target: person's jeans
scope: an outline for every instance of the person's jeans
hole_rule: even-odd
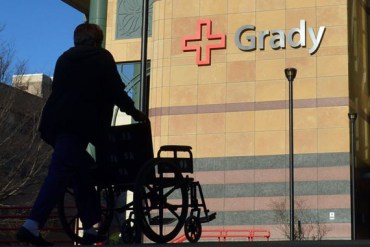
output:
[[[77,208],[84,229],[88,229],[98,222],[100,218],[100,203],[99,196],[93,184],[93,176],[91,168],[92,159],[86,151],[88,142],[73,134],[63,133],[57,137],[52,157],[49,166],[48,174],[40,190],[37,198],[31,211],[29,218],[39,223],[40,230],[44,226],[51,212],[65,192],[67,185],[72,184],[74,189]]]

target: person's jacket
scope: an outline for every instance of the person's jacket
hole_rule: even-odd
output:
[[[69,49],[60,56],[56,63],[52,87],[52,91],[44,107],[40,121],[39,130],[41,134],[41,138],[53,146],[56,136],[62,132],[67,132],[79,135],[89,141],[94,143],[97,139],[111,124],[114,104],[122,111],[129,113],[135,110],[134,104],[124,90],[125,86],[121,79],[112,55],[106,50],[102,48],[86,46],[78,46]]]

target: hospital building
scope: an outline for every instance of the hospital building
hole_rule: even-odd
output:
[[[82,12],[90,22],[101,26],[105,34],[104,45],[113,55],[124,82],[135,101],[149,113],[155,153],[162,144],[191,145],[194,157],[194,176],[201,184],[209,209],[217,214],[216,219],[203,225],[203,229],[267,229],[271,231],[271,240],[287,239],[280,227],[288,223],[277,219],[278,210],[289,212],[290,184],[290,141],[289,102],[293,102],[294,182],[295,214],[302,225],[312,225],[325,231],[320,233],[323,239],[351,239],[354,232],[356,239],[370,239],[370,89],[369,82],[370,42],[370,0],[147,0],[147,39],[142,41],[143,0],[62,0],[66,4]],[[290,85],[283,71],[287,68],[297,68],[297,75],[292,83],[293,99],[289,93]],[[145,53],[147,58],[146,69],[142,69],[143,46],[147,47]],[[117,115],[117,125],[122,116]],[[357,117],[350,120],[349,114]]]

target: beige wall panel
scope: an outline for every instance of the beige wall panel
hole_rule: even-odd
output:
[[[332,47],[324,47],[320,48],[320,52],[318,53],[317,54],[318,57],[323,56],[343,55],[345,55],[347,58],[348,56],[348,47],[346,46],[334,46]]]
[[[229,62],[227,65],[227,82],[234,82],[251,81],[255,81],[256,79],[256,62],[254,61],[237,61],[233,62]]]
[[[300,1],[294,0],[286,0],[286,7],[287,9],[294,8],[302,8],[315,7],[316,5],[316,0],[298,0]]]
[[[255,0],[228,0],[228,4],[227,9],[228,7],[228,13],[235,13],[246,12],[250,12],[255,11]]]
[[[158,122],[159,120],[159,128],[162,136],[168,136],[169,132],[169,119],[168,121],[169,117],[167,116],[162,116],[157,118],[159,118]]]
[[[196,31],[196,28],[197,20],[200,18],[196,17],[185,17],[181,18],[176,18],[172,20],[172,34],[171,38],[179,38],[181,41],[181,38],[185,35],[189,36],[194,35]]]
[[[298,70],[297,77],[298,78],[316,77],[317,72],[316,69],[316,60],[317,60],[315,56],[305,56],[307,57],[291,58],[287,58],[286,61],[286,66],[289,67],[294,67]]]
[[[228,53],[227,56],[227,61],[228,63],[233,62],[243,61],[250,60],[255,60],[256,56],[254,52],[242,52],[244,53],[239,52],[238,53],[234,53],[232,54]]]
[[[192,105],[196,105],[197,103],[198,94],[196,89],[194,85],[190,85],[188,86],[182,86],[170,87],[169,98],[170,102],[170,106],[179,106]]]
[[[348,106],[344,106],[342,107],[327,107],[319,108],[317,109],[318,121],[318,127],[321,128],[332,128],[341,127],[345,128],[348,127],[349,123],[348,113],[349,111]]]
[[[317,94],[317,85],[316,78],[301,78],[298,74],[299,73],[303,71],[299,70],[298,70],[297,75],[297,78],[294,80],[293,85],[293,96],[294,100],[303,99],[312,99],[316,98]],[[287,87],[286,94],[286,99],[290,98],[289,97],[289,90]],[[287,84],[288,86],[288,81]]]
[[[172,17],[175,18],[182,17],[195,16],[199,16],[200,6],[199,2],[201,1],[199,0],[185,0],[187,1],[181,0],[174,0],[172,4],[173,6],[172,10],[173,12]],[[186,3],[186,4],[183,3],[187,2]]]
[[[285,7],[285,0],[260,0],[256,1],[256,11],[264,11],[269,10],[284,9]]]
[[[335,26],[346,25],[347,23],[347,6],[343,5],[338,5],[335,7],[331,6],[321,7],[317,8],[317,23],[321,25],[328,26]]]
[[[266,45],[264,50],[260,50],[258,49],[255,51],[248,52],[244,52],[244,53],[248,53],[255,54],[255,59],[258,60],[275,60],[280,59],[283,57],[285,57],[286,51],[285,49],[273,50],[269,45],[269,43],[265,43],[268,45]],[[266,40],[269,42],[269,41],[267,38]],[[306,54],[306,52],[304,56],[308,55]]]
[[[281,130],[285,130],[285,110],[265,110],[263,111],[256,111],[255,114],[255,130],[258,131],[264,131]]]
[[[165,19],[164,22],[164,38],[167,39],[171,39],[172,37],[172,30],[173,20],[171,19]]]
[[[341,152],[349,152],[349,132],[348,128],[327,128],[323,129],[318,129],[318,152],[320,153]]]
[[[317,2],[316,5],[319,6],[331,6],[335,5],[333,6],[342,5],[346,5],[348,0],[318,0],[320,1],[315,1]]]
[[[294,130],[294,153],[297,154],[306,154],[317,153],[318,149],[318,138],[317,129],[302,129],[298,130]],[[287,143],[287,150],[289,150],[289,143]],[[288,134],[287,136],[287,140],[289,138]]]
[[[218,50],[213,50],[211,53],[211,65],[213,65],[219,63],[226,63],[226,59],[227,59],[226,53],[224,49],[220,49]]]
[[[225,133],[225,113],[210,113],[208,114],[199,114],[197,120],[197,133],[200,134],[224,133]]]
[[[348,89],[349,91],[348,81],[349,83],[348,77],[344,76],[335,76],[331,77],[319,77],[317,80],[317,97],[319,98],[332,97],[348,97],[349,94]]]
[[[170,82],[172,86],[191,85],[195,85],[197,84],[198,74],[198,70],[196,65],[186,65],[182,66],[175,66],[171,67],[171,73]],[[188,72],[191,71],[191,73]]]
[[[259,81],[256,83],[255,96],[255,101],[257,102],[262,101],[272,101],[285,100],[286,98],[286,92],[287,82],[283,80],[274,80],[272,81]]]
[[[198,86],[198,92],[197,99],[198,105],[211,104],[224,104],[226,99],[226,93],[225,95],[226,89],[226,85],[222,83],[218,84],[202,84]]]
[[[162,128],[161,130],[162,124],[161,125],[162,120],[161,117],[153,117],[154,120],[151,121],[151,126],[152,136],[160,136],[164,133],[162,133]],[[165,130],[164,132],[166,132]]]
[[[198,84],[203,84],[224,83],[226,80],[226,63],[215,63],[211,65],[213,66],[205,66],[201,68],[199,68],[199,75]]]
[[[192,135],[186,134],[188,135],[180,135],[168,136],[168,140],[167,143],[163,143],[164,146],[164,144],[175,145],[187,145],[192,147],[193,156],[198,157],[196,150],[197,146],[196,137],[196,135]]]
[[[162,86],[166,86],[166,87],[170,85],[171,69],[171,67],[163,67],[162,70],[162,78],[163,78],[162,82]]]
[[[268,30],[281,29],[285,29],[286,23],[285,14],[285,10],[277,10],[275,11],[266,11],[256,12],[256,20],[255,24],[256,28],[256,31]]]
[[[286,12],[286,30],[289,30],[293,28],[300,28],[300,21],[305,19],[306,23],[306,40],[309,41],[310,37],[308,33],[308,28],[311,27],[315,28],[315,33],[317,33],[318,29],[316,26],[321,26],[320,23],[316,23],[316,8],[299,8],[295,9],[288,9]],[[288,34],[288,31],[286,31],[286,34]],[[297,1],[295,2],[299,2],[301,1]]]
[[[348,43],[347,36],[348,38],[347,31],[347,27],[345,26],[332,26],[334,27],[330,27],[326,28],[325,33],[323,37],[322,42],[320,48],[326,47],[337,46],[343,47],[342,49],[346,50],[348,49],[344,48]]]
[[[202,135],[197,135],[197,150],[196,148],[197,157],[221,157],[225,156],[225,134],[206,134]]]
[[[197,115],[173,115],[169,116],[169,135],[183,135],[187,134],[191,135],[192,134],[196,134],[197,119]]]
[[[254,145],[255,147],[254,138],[254,132],[247,132],[245,133],[236,133],[226,134],[226,153],[225,155],[229,157],[232,156],[253,156],[254,154]]]
[[[227,21],[228,20],[227,24],[228,24],[227,28],[229,36],[230,37],[231,37],[229,33],[236,33],[237,29],[242,26],[245,25],[249,24],[251,25],[255,25],[256,19],[256,15],[254,12],[250,13],[246,12],[248,13],[244,13],[230,14],[229,13]]]
[[[254,131],[255,127],[255,112],[250,111],[246,111],[244,112],[227,112],[226,115],[226,133],[247,132]]]
[[[249,102],[254,102],[255,100],[255,83],[253,82],[241,82],[239,83],[229,83],[227,84],[226,93],[226,102],[228,103]]]
[[[265,131],[261,132],[255,132],[255,155],[273,155],[282,154],[286,153],[285,144],[285,131]]]
[[[137,61],[141,59],[141,43],[139,42],[129,42],[131,43],[127,43],[127,52],[126,50],[127,57],[126,59],[130,61]],[[148,47],[148,55],[150,52],[151,47]]]
[[[348,56],[344,55],[337,55],[335,56],[321,56],[317,57],[317,75],[321,77],[326,76],[348,75]]]
[[[182,57],[180,58],[187,57],[191,57],[193,65],[195,62],[195,52],[188,51],[186,52],[182,51],[182,38],[178,37],[170,40],[171,44],[171,46],[167,48],[170,52],[170,55],[172,59],[176,57]]]
[[[284,59],[276,59],[274,60],[257,60],[256,63],[256,80],[268,80],[285,79],[284,70],[286,68],[285,63],[286,63]]]
[[[318,123],[317,114],[318,108],[298,108],[294,109],[294,128],[295,130],[300,129],[315,129],[318,127]],[[289,114],[287,110],[286,113],[286,129],[289,129]]]
[[[200,9],[200,14],[201,16],[218,15],[223,15],[227,14],[227,7],[228,1],[226,0],[202,0],[198,3],[200,3],[199,7]]]

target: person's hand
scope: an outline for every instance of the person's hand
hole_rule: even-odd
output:
[[[141,111],[137,109],[135,109],[130,115],[132,116],[134,120],[140,122],[144,122],[149,121],[149,120],[146,114]]]

